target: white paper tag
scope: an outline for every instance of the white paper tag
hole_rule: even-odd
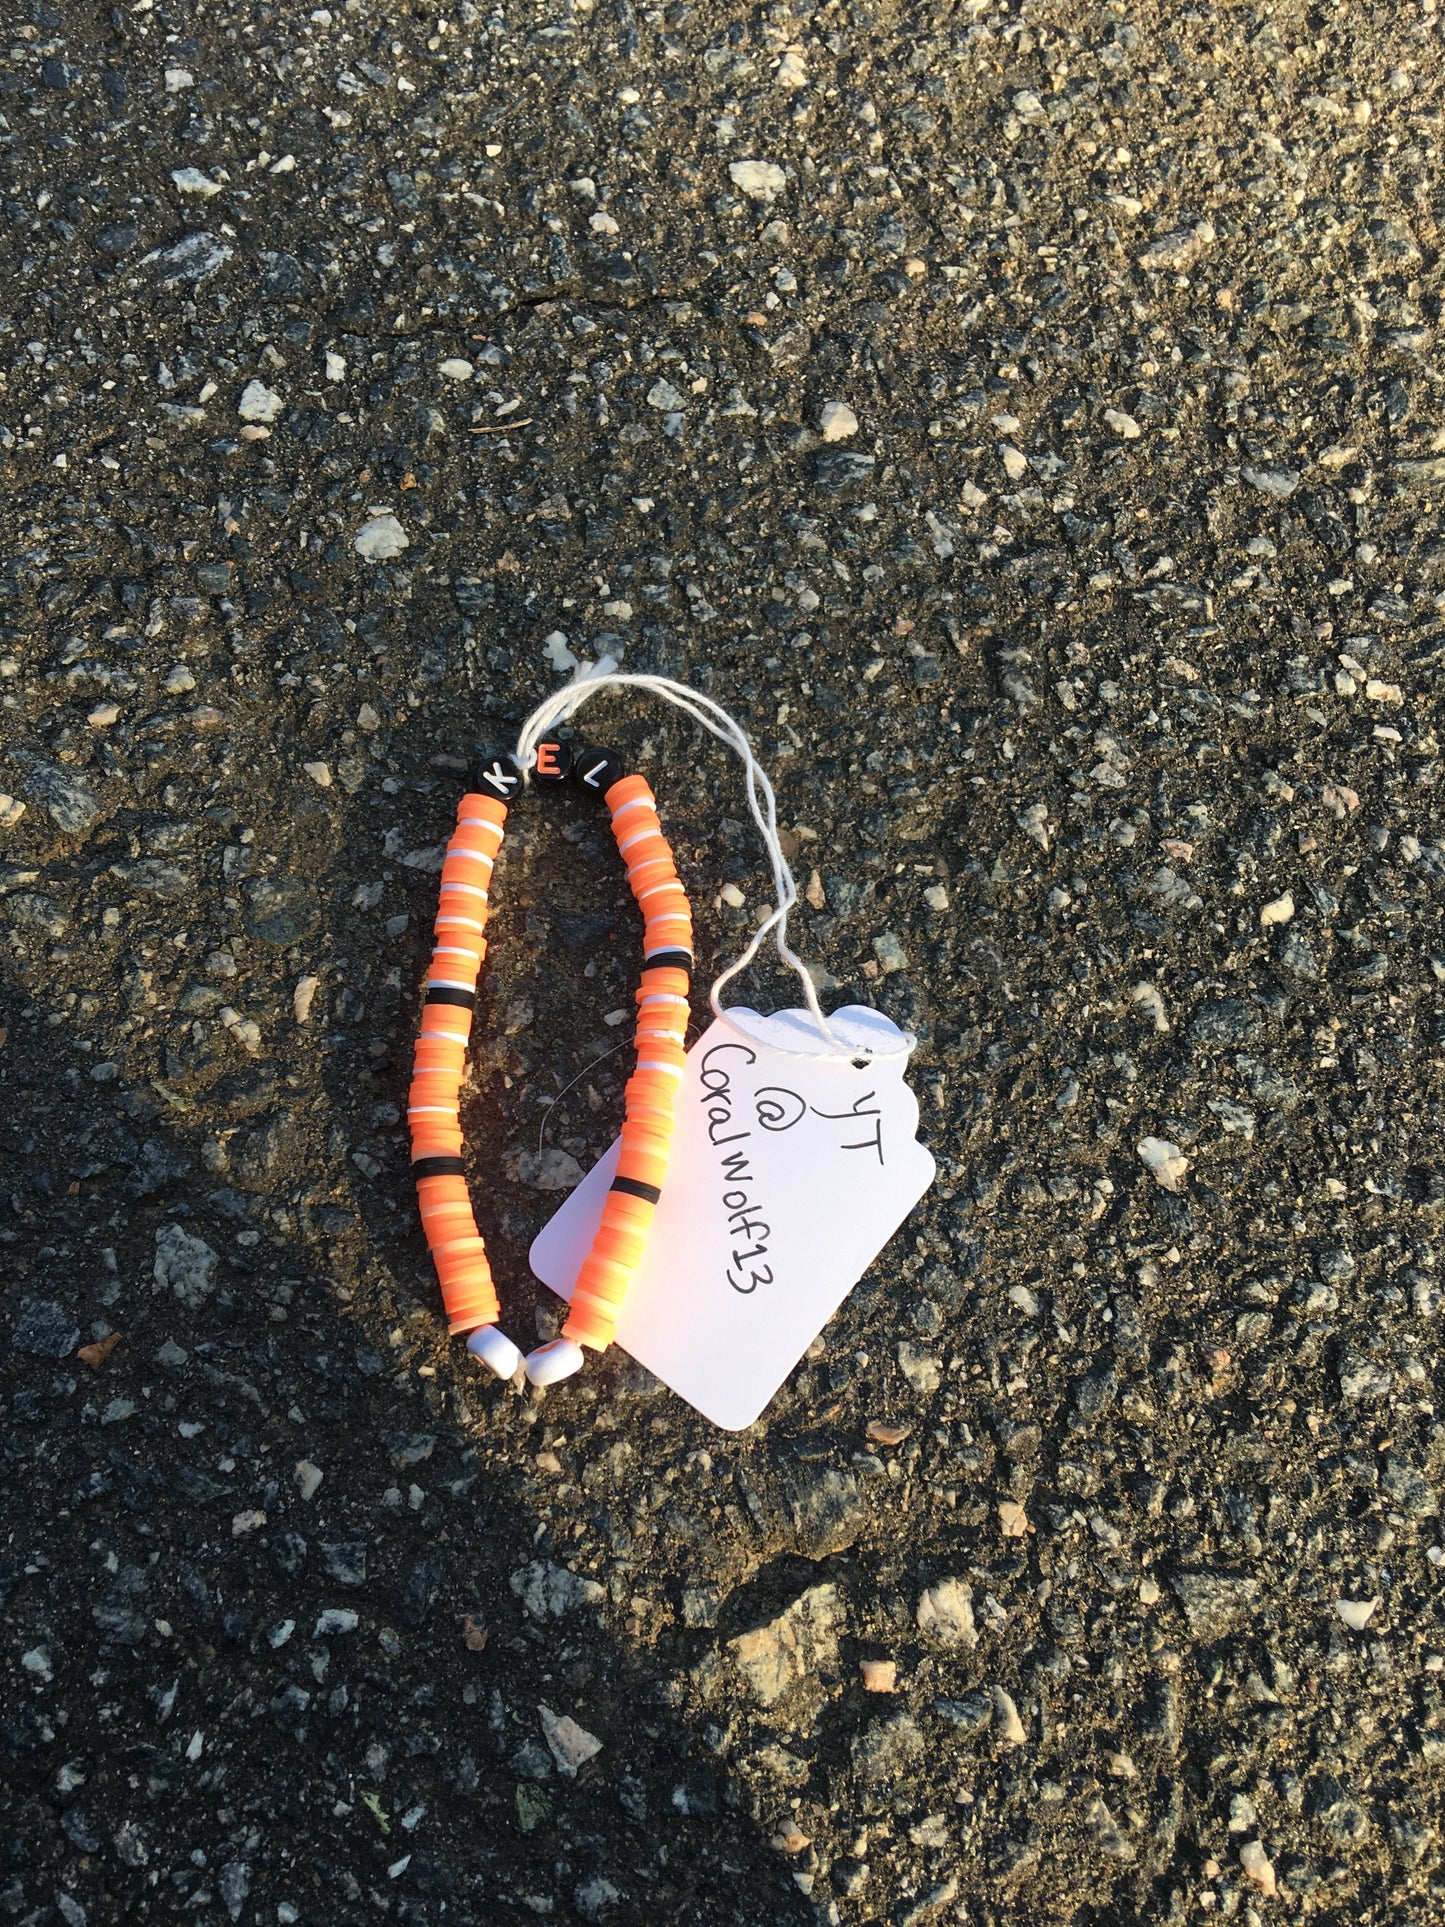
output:
[[[918,1105],[903,1078],[906,1057],[860,1066],[781,1053],[825,1049],[807,1013],[794,1009],[769,1017],[739,1008],[712,1025],[688,1053],[668,1174],[643,1261],[620,1315],[617,1343],[717,1426],[734,1431],[750,1426],[935,1176],[934,1158],[917,1140]],[[535,1276],[568,1299],[599,1222],[619,1152],[615,1143],[538,1234],[529,1254]],[[841,1039],[877,1050],[900,1048],[904,1036],[882,1013],[852,1005],[829,1016]]]

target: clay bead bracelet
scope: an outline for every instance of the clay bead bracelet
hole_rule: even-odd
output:
[[[556,784],[571,774],[581,787],[604,797],[611,814],[613,833],[644,922],[642,979],[638,991],[637,1062],[626,1087],[619,1163],[592,1246],[579,1274],[563,1334],[525,1359],[528,1376],[536,1384],[554,1383],[581,1368],[585,1348],[602,1351],[614,1340],[619,1312],[643,1254],[665,1177],[684,1060],[693,939],[690,909],[648,785],[640,776],[623,776],[612,753],[590,748],[572,756],[565,744],[539,742],[532,773],[539,782]],[[512,758],[497,756],[479,771],[478,791],[460,799],[456,830],[447,846],[408,1110],[420,1214],[452,1332],[469,1332],[469,1349],[502,1377],[512,1376],[523,1355],[498,1327],[500,1305],[464,1175],[459,1099],[485,941],[492,872],[502,841],[508,806],[524,780]]]

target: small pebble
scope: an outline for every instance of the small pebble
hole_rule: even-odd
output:
[[[999,1502],[997,1508],[1002,1536],[1006,1538],[1024,1538],[1033,1530],[1024,1506],[1016,1501],[1008,1499]]]
[[[977,1643],[971,1588],[962,1579],[945,1577],[928,1588],[919,1599],[915,1617],[921,1633],[945,1646],[974,1647]]]
[[[354,537],[353,547],[365,560],[380,562],[396,559],[409,545],[409,539],[395,515],[390,510],[375,510]]]
[[[1246,466],[1241,471],[1245,480],[1261,493],[1276,501],[1287,500],[1300,485],[1301,476],[1299,472],[1291,469],[1268,469]]]
[[[1241,1866],[1246,1875],[1265,1896],[1272,1897],[1277,1893],[1277,1878],[1275,1869],[1262,1844],[1256,1841],[1248,1843],[1240,1848],[1239,1857]]]
[[[896,933],[888,931],[872,939],[872,947],[880,969],[885,975],[905,969],[908,963],[908,958]]]
[[[770,204],[782,191],[786,184],[786,177],[782,168],[773,163],[756,160],[743,160],[730,163],[728,173],[733,185],[750,198]]]
[[[274,423],[284,406],[282,397],[259,380],[252,380],[244,388],[238,404],[238,412],[243,422],[268,425]]]
[[[195,198],[207,199],[222,192],[221,184],[209,178],[194,166],[172,170],[171,178],[181,194]]]
[[[76,1349],[80,1338],[80,1329],[71,1313],[53,1301],[31,1299],[24,1301],[13,1331],[12,1342],[16,1350],[38,1358],[63,1359]]]
[[[1170,1025],[1163,998],[1156,985],[1148,982],[1142,982],[1135,985],[1130,993],[1130,1001],[1151,1022],[1156,1033],[1161,1035],[1168,1034]]]
[[[994,1720],[993,1730],[1005,1746],[1018,1747],[1027,1742],[1027,1731],[1012,1697],[1002,1686],[996,1685],[992,1689]]]
[[[1336,1611],[1340,1619],[1351,1631],[1362,1632],[1368,1624],[1381,1603],[1380,1597],[1376,1596],[1366,1600],[1354,1600],[1341,1598],[1336,1601]]]
[[[602,1751],[602,1742],[567,1715],[559,1716],[546,1706],[540,1705],[538,1711],[545,1741],[564,1777],[574,1778],[581,1767]]]
[[[836,443],[846,441],[858,432],[859,424],[853,409],[846,403],[834,399],[824,403],[819,415],[819,433],[826,443]]]
[[[1146,1136],[1136,1147],[1139,1158],[1151,1172],[1158,1184],[1167,1191],[1179,1192],[1189,1169],[1189,1162],[1178,1145],[1156,1136]]]
[[[1179,272],[1190,266],[1202,250],[1212,244],[1216,237],[1215,230],[1209,221],[1202,221],[1198,225],[1175,230],[1154,241],[1138,257],[1139,264],[1147,269]]]

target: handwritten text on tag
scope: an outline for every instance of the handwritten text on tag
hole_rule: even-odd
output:
[[[917,1140],[918,1106],[903,1077],[906,1058],[874,1063],[785,1054],[819,1049],[816,1031],[801,1010],[766,1017],[740,1009],[710,1027],[687,1055],[669,1171],[644,1259],[620,1317],[618,1343],[718,1426],[735,1431],[752,1423],[932,1180],[934,1159]],[[596,1228],[618,1158],[614,1144],[538,1235],[529,1254],[535,1275],[568,1298]],[[839,1036],[873,1050],[902,1046],[902,1033],[877,1011],[851,1006],[829,1018]]]

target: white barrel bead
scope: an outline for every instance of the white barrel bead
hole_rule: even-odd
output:
[[[529,1381],[539,1387],[551,1385],[572,1376],[583,1367],[584,1353],[580,1346],[567,1338],[559,1338],[534,1350],[526,1359],[526,1374]]]
[[[502,1379],[510,1379],[522,1362],[521,1350],[494,1325],[485,1325],[473,1330],[467,1341],[467,1349]]]

